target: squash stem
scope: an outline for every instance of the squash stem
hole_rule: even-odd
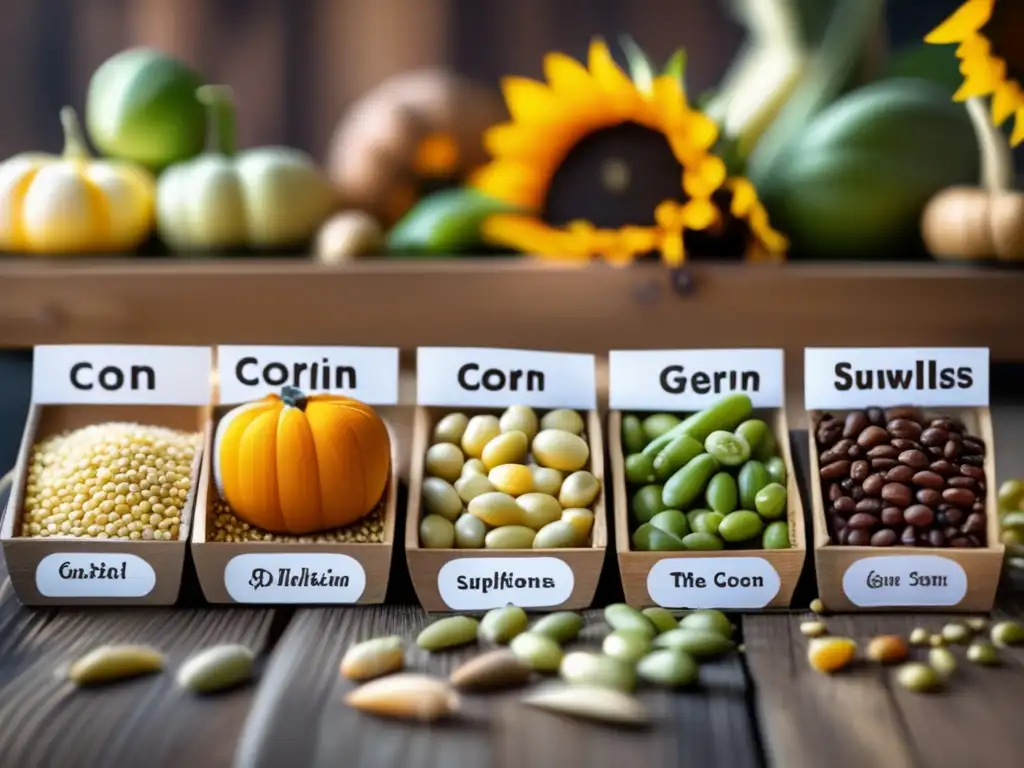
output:
[[[196,90],[196,97],[206,107],[207,119],[207,152],[219,154],[230,157],[237,151],[236,126],[233,92],[229,86],[219,85],[203,85]]]
[[[985,100],[980,97],[972,97],[966,100],[966,107],[975,131],[980,151],[981,185],[991,194],[1007,191],[1014,186],[1014,172],[1013,159],[1007,140],[991,120],[988,106]]]
[[[91,156],[79,122],[77,112],[71,106],[66,106],[61,109],[59,114],[64,136],[64,143],[63,158],[71,160],[88,160]]]
[[[289,386],[284,386],[281,392],[281,398],[285,405],[303,410],[305,409],[307,402],[307,398],[304,392],[297,387]]]

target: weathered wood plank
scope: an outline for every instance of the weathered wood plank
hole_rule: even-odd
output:
[[[319,766],[335,765],[339,754],[350,764],[450,766],[460,762],[469,765],[498,765],[509,768],[599,765],[760,765],[741,663],[737,657],[703,667],[701,689],[677,695],[643,688],[640,695],[658,721],[654,729],[640,734],[599,727],[529,710],[518,703],[519,692],[465,697],[464,714],[454,723],[424,727],[372,718],[346,707],[342,698],[353,685],[338,675],[338,662],[352,642],[386,634],[401,634],[411,644],[406,659],[409,668],[446,676],[460,662],[480,651],[476,648],[427,655],[411,642],[429,619],[418,607],[388,606],[298,611],[271,658],[239,746],[235,765],[247,768],[288,764]],[[604,633],[594,611],[580,647],[593,646]]]

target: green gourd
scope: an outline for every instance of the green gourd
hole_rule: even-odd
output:
[[[266,249],[298,246],[310,240],[335,206],[335,196],[326,177],[306,153],[292,148],[272,146],[235,151],[235,121],[232,91],[226,86],[201,86],[195,94],[208,108],[209,141],[206,151],[193,159],[169,167],[159,178],[157,192],[157,223],[160,236],[170,248],[179,250],[243,248]]]

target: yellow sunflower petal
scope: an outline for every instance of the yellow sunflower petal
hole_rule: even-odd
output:
[[[550,88],[558,98],[571,106],[572,111],[578,117],[602,114],[606,111],[602,91],[583,64],[564,54],[554,52],[546,55],[544,59],[544,72]]]
[[[758,202],[757,192],[753,184],[746,178],[739,177],[730,179],[725,183],[732,193],[732,197],[730,205],[730,213],[739,218],[745,217]]]
[[[547,173],[551,173],[561,158],[563,150],[559,142],[547,141],[538,141],[536,133],[515,123],[503,123],[487,129],[483,136],[484,148],[496,159],[510,159],[532,164],[539,169],[543,168]]]
[[[469,185],[495,199],[531,210],[538,208],[542,202],[547,179],[539,174],[531,165],[512,160],[498,159],[484,166],[474,173],[469,180]]]
[[[568,113],[565,103],[559,100],[553,91],[544,84],[528,78],[512,76],[503,78],[501,86],[508,110],[514,122],[536,125],[543,125],[557,122],[565,117]]]
[[[996,89],[999,84],[1000,80],[991,70],[983,74],[981,73],[968,76],[953,97],[954,101],[964,101],[971,97],[982,96],[992,93]]]
[[[1006,82],[997,87],[993,96],[991,109],[993,122],[997,126],[1002,125],[1014,112],[1018,106],[1024,106],[1018,94],[1015,90],[1013,83]]]
[[[959,42],[971,34],[980,30],[990,18],[994,7],[995,0],[968,0],[964,4],[941,24],[925,37],[926,43],[941,44]]]
[[[708,199],[692,199],[683,206],[683,220],[686,228],[693,230],[702,230],[709,227],[719,220],[719,213],[717,207]]]
[[[976,60],[988,58],[990,51],[990,44],[988,40],[981,35],[972,35],[963,41],[956,49],[955,54],[957,58],[964,60],[961,67],[965,64],[969,64]]]
[[[590,45],[588,59],[588,67],[592,77],[604,93],[610,111],[622,119],[630,119],[638,114],[641,101],[641,96],[634,83],[616,64],[606,44],[601,39],[594,39]]]
[[[682,265],[685,261],[685,251],[681,232],[668,233],[663,236],[660,249],[663,263],[671,267],[677,267]]]
[[[662,126],[674,126],[684,121],[687,116],[688,108],[685,94],[677,78],[666,76],[660,76],[654,79],[649,102],[652,111]]]
[[[769,251],[777,253],[785,251],[788,247],[788,240],[783,235],[772,228],[766,211],[761,204],[757,203],[751,210],[747,220],[753,234]]]
[[[691,160],[684,166],[683,181],[683,188],[688,195],[693,198],[708,197],[724,183],[727,172],[724,162],[716,156],[707,155],[699,160]]]

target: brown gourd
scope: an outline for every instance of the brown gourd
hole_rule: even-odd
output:
[[[392,225],[430,188],[459,183],[488,159],[482,140],[483,130],[507,118],[503,102],[491,89],[444,69],[426,69],[397,75],[386,80],[355,103],[341,119],[331,140],[327,164],[329,176],[347,206],[370,213],[385,227]]]
[[[981,188],[957,186],[945,189],[934,196],[924,210],[921,227],[924,241],[929,251],[938,258],[1024,260],[1024,194],[1013,191],[990,191]]]

